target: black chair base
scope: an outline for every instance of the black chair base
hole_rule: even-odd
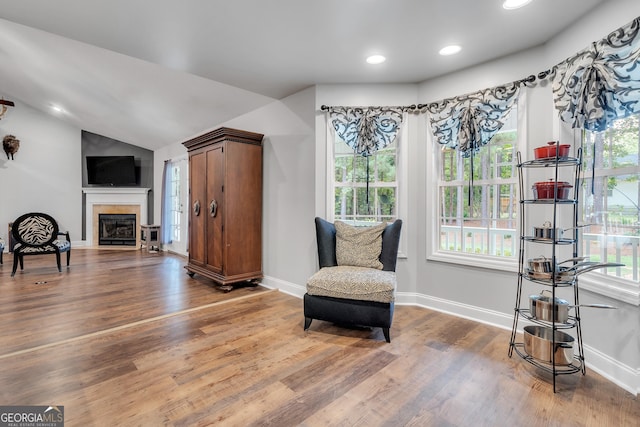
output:
[[[358,326],[377,327],[382,328],[386,342],[390,343],[390,327],[392,322],[394,307],[394,303],[384,303],[368,301],[345,299],[304,294],[304,313],[305,319],[304,330],[308,330],[313,319],[322,320],[338,324]]]

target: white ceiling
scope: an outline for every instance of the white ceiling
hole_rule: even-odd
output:
[[[502,0],[115,0],[104,1],[70,0],[0,0],[0,94],[50,113],[51,105],[59,105],[65,112],[55,114],[79,128],[151,149],[174,143],[315,84],[348,83],[416,83],[544,43],[587,12],[607,0],[535,0],[524,8],[510,12],[501,8]],[[442,47],[455,42],[464,48],[458,56],[440,57],[437,52]],[[385,54],[388,62],[375,66],[367,65],[364,58],[373,53]]]

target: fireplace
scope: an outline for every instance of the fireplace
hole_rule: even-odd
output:
[[[98,246],[103,244],[99,242],[99,231],[101,228],[99,225],[99,214],[135,214],[136,218],[135,227],[135,235],[137,244],[140,245],[140,225],[147,224],[147,203],[149,188],[101,187],[82,188],[86,198],[85,216],[86,240],[86,246]]]
[[[99,232],[98,239],[99,245],[117,245],[136,246],[136,214],[98,214],[98,228]]]

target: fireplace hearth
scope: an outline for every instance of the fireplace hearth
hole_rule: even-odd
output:
[[[107,245],[116,246],[120,245],[131,246],[136,246],[136,214],[98,214],[99,245]]]

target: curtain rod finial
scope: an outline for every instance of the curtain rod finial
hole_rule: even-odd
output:
[[[326,105],[322,105],[321,108],[321,110],[325,111],[329,110],[329,107]]]

